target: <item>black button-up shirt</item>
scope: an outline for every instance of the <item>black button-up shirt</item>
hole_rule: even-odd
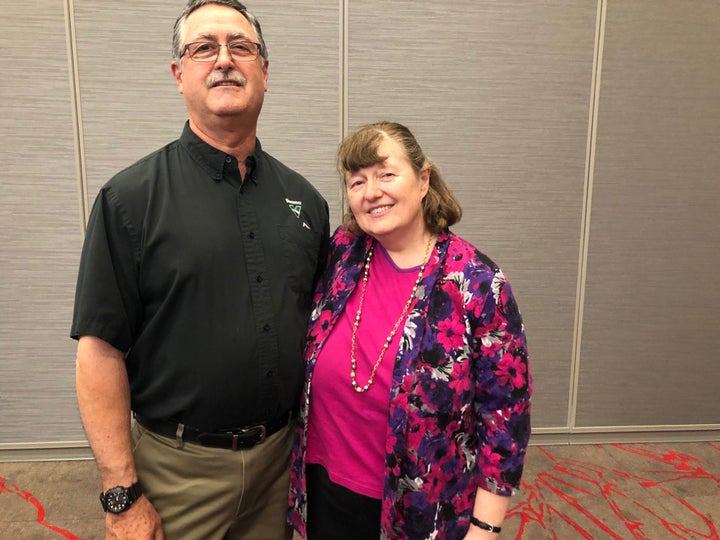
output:
[[[179,139],[117,174],[101,190],[92,209],[81,259],[71,336],[93,335],[128,353],[126,359],[133,411],[149,419],[176,421],[205,431],[241,426],[271,419],[296,406],[303,377],[302,348],[315,281],[325,262],[329,232],[328,204],[308,181],[262,150],[260,141],[246,162],[247,174],[242,180],[236,159],[200,140],[187,125]]]

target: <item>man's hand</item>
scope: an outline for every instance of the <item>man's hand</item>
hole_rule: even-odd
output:
[[[164,540],[164,534],[162,528],[160,517],[150,502],[145,496],[141,496],[128,510],[119,514],[106,513],[106,540]]]

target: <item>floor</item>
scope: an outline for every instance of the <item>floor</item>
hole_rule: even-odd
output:
[[[559,446],[534,446],[529,449],[522,491],[512,499],[510,511],[504,525],[500,539],[645,539],[649,540],[686,539],[720,540],[720,443],[702,443]],[[0,539],[103,539],[103,516],[98,502],[99,482],[93,461],[15,462],[0,463]]]

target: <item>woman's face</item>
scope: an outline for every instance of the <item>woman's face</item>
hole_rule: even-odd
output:
[[[422,201],[429,188],[429,169],[425,169],[418,175],[407,158],[401,145],[393,140],[388,139],[379,147],[378,154],[382,156],[388,156],[385,161],[351,172],[346,173],[345,178],[349,207],[361,229],[388,247],[386,242],[398,243],[411,242],[422,236],[426,230],[422,206]]]

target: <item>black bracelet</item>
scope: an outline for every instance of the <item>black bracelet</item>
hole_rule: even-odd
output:
[[[480,520],[473,516],[471,516],[470,519],[471,524],[479,528],[489,532],[496,533],[501,533],[501,527],[494,526]]]

